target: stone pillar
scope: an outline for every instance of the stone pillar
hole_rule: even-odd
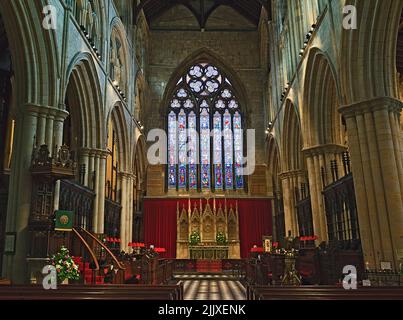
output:
[[[51,110],[51,116],[52,120],[51,120],[49,125],[53,125],[52,136],[53,134],[53,145],[60,149],[63,143],[63,124],[68,115],[68,112],[64,110],[66,106],[62,105],[59,105],[60,109],[55,109]],[[60,192],[60,181],[56,181],[54,193],[54,210],[59,210]],[[70,147],[72,146],[67,146]]]
[[[89,187],[90,186],[89,183],[90,171],[89,158],[90,150],[86,148],[82,148],[80,151],[79,158],[79,160],[78,171],[82,165],[85,165],[85,173],[83,179],[83,184],[85,187]]]
[[[340,167],[341,165],[339,154],[340,154],[348,149],[344,146],[332,144],[318,146],[304,149],[303,151],[306,157],[310,193],[311,201],[313,224],[315,234],[318,238],[317,243],[319,244],[324,241],[328,241],[326,214],[322,192],[324,188],[322,178],[322,167],[325,171],[325,178],[329,177],[330,173],[330,169],[329,168],[331,160],[337,160]]]
[[[295,171],[291,171],[280,173],[279,177],[282,182],[283,198],[284,206],[285,232],[286,236],[288,236],[288,232],[291,231],[291,236],[294,237],[299,236],[299,231],[297,215],[296,206],[295,188],[298,187],[299,179],[304,177],[304,173],[300,169]]]
[[[94,190],[95,188],[93,181],[95,168],[94,155],[94,153],[90,150],[89,149],[88,158],[88,162],[87,177],[86,186]]]
[[[108,153],[106,150],[98,150],[99,160],[99,169],[97,173],[98,187],[96,190],[97,196],[96,200],[98,203],[98,209],[97,213],[98,217],[97,220],[98,224],[97,227],[98,233],[104,233],[105,199],[105,190],[106,168],[106,160]]]
[[[98,154],[96,154],[93,150],[93,158],[95,177],[94,190],[96,194],[95,201],[94,199],[93,224],[93,229],[94,233],[99,233],[98,226],[98,217],[100,197],[99,191],[100,179],[99,173],[100,169],[100,159]]]
[[[16,232],[16,250],[14,255],[4,255],[3,264],[3,277],[10,279],[15,284],[22,284],[28,282],[27,265],[26,259],[28,250],[28,225],[30,213],[32,185],[30,169],[34,138],[38,133],[38,110],[42,107],[37,105],[28,104],[20,107],[21,113],[17,114],[15,137],[15,143],[13,159],[13,164],[11,169],[9,189],[8,202],[6,225],[6,232]]]
[[[120,249],[126,251],[127,251],[127,243],[128,245],[127,236],[127,228],[128,212],[127,208],[128,184],[127,175],[123,173],[120,173],[121,185],[121,203],[122,207],[121,211],[120,230],[120,234],[121,242]]]
[[[390,261],[397,271],[399,264],[397,252],[403,249],[403,169],[400,146],[397,142],[396,130],[402,105],[400,101],[387,97],[381,97],[347,106],[343,106],[339,110],[347,121],[347,131],[352,164],[352,171],[354,176],[360,233],[364,254],[364,258],[371,268],[380,268],[380,261]]]

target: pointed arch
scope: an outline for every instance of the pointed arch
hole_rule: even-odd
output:
[[[340,91],[335,70],[328,57],[324,52],[317,48],[311,48],[309,54],[305,73],[305,77],[302,109],[305,116],[302,125],[302,130],[305,136],[305,147],[311,147],[328,144],[344,144],[344,140],[342,136],[342,122],[341,116],[337,110],[340,105]]]
[[[161,116],[166,116],[166,108],[172,96],[179,79],[184,73],[188,71],[190,67],[196,63],[203,61],[206,61],[222,70],[230,80],[236,92],[237,97],[241,105],[244,114],[250,114],[250,110],[248,110],[248,101],[247,92],[237,72],[227,65],[223,59],[207,48],[202,48],[197,50],[187,57],[176,69],[172,74],[165,89],[164,95],[159,109]],[[249,127],[250,116],[246,121]]]
[[[115,17],[112,21],[110,26],[112,31],[111,32],[111,36],[109,40],[110,48],[110,57],[108,58],[109,64],[108,63],[109,74],[112,80],[118,82],[116,83],[125,94],[129,94],[128,86],[128,82],[130,75],[130,70],[129,63],[130,59],[129,55],[129,51],[126,32],[123,24],[119,17]],[[117,74],[116,69],[119,69],[119,75]],[[119,65],[115,62],[119,60]]]
[[[58,106],[58,79],[60,75],[59,65],[58,61],[59,57],[56,45],[56,35],[54,30],[43,32],[42,22],[43,18],[42,13],[44,7],[49,4],[50,1],[40,0],[38,1],[4,1],[0,2],[0,13],[3,18],[5,30],[8,37],[14,70],[16,87],[15,91],[18,92],[18,100],[17,105],[21,106],[26,103],[30,103],[47,106]]]
[[[131,167],[130,162],[130,151],[129,133],[125,117],[124,110],[124,106],[119,101],[111,110],[108,119],[108,124],[112,123],[112,124],[117,136],[117,141],[118,159],[120,166],[120,171],[125,172],[130,172]]]
[[[80,132],[77,132],[78,139],[81,139],[76,147],[93,148],[103,149],[106,143],[104,132],[105,132],[103,104],[99,80],[95,64],[92,57],[89,53],[78,53],[72,60],[69,66],[67,74],[67,81],[66,92],[63,93],[63,96],[72,98],[74,102],[74,108],[68,106],[69,112],[72,113],[72,118],[77,121]]]
[[[300,170],[304,168],[304,163],[302,155],[303,143],[299,114],[298,111],[292,101],[288,99],[285,105],[285,110],[283,122],[284,133],[282,141],[282,152],[283,158],[282,167],[283,171],[291,171]]]
[[[355,6],[357,13],[357,30],[346,30],[342,29],[341,39],[340,60],[340,71],[343,96],[342,104],[347,105],[369,100],[373,98],[384,97],[389,97],[398,98],[396,66],[396,51],[397,39],[400,17],[403,5],[403,1],[385,0],[362,1],[360,0],[347,0],[345,5],[351,5]]]

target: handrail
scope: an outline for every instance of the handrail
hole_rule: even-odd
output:
[[[93,239],[100,245],[105,249],[115,262],[120,270],[125,270],[125,266],[124,268],[107,246],[95,236],[90,232],[84,229],[85,228],[79,228]]]
[[[75,228],[74,228],[72,229],[74,233],[80,240],[84,245],[89,252],[92,258],[95,263],[95,269],[92,270],[99,270],[99,264],[95,254],[88,244],[85,240]]]

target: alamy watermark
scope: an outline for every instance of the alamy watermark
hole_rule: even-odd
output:
[[[42,12],[45,16],[43,20],[42,21],[42,25],[45,30],[56,30],[57,26],[57,10],[55,6],[52,5],[48,5],[44,7]]]
[[[167,133],[161,129],[153,129],[148,132],[147,141],[154,143],[148,148],[147,155],[147,160],[150,165],[167,164],[177,165],[180,162],[176,151],[174,159],[168,159],[168,142]],[[255,136],[255,129],[248,129],[246,132],[246,157],[242,153],[242,158],[239,164],[242,166],[242,175],[251,175],[254,173],[256,164],[255,153],[256,149]],[[199,133],[193,129],[187,129],[186,137],[189,139],[183,144],[176,143],[175,147],[176,149],[187,150],[185,163],[190,163],[199,164],[199,157],[194,157],[194,153],[191,157],[189,150],[191,150],[194,145],[196,145],[196,150],[192,150],[197,154],[199,154]],[[210,131],[210,137],[228,137],[233,141],[234,134],[231,129],[220,131],[215,129]],[[237,133],[243,136],[243,130],[241,130]],[[222,153],[226,153],[224,149]],[[220,139],[220,145],[221,143],[221,138]]]
[[[343,14],[345,15],[343,19],[343,28],[346,30],[356,30],[357,28],[357,10],[355,6],[351,5],[348,5],[343,7]]]
[[[52,265],[47,265],[42,268],[42,273],[44,276],[44,278],[42,282],[43,288],[46,290],[53,289],[51,290],[56,290],[57,288],[57,273],[56,268]]]

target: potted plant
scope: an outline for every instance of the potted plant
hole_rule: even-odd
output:
[[[195,231],[194,230],[190,236],[190,245],[194,246],[199,244],[201,240],[201,238],[199,232]]]
[[[51,257],[51,265],[55,267],[56,269],[58,282],[64,284],[68,283],[68,280],[80,280],[80,273],[78,267],[73,260],[69,253],[69,251],[66,247],[62,246],[59,252],[55,254]]]
[[[221,232],[218,232],[216,236],[216,241],[218,245],[225,245],[227,244],[227,240],[225,234]]]

